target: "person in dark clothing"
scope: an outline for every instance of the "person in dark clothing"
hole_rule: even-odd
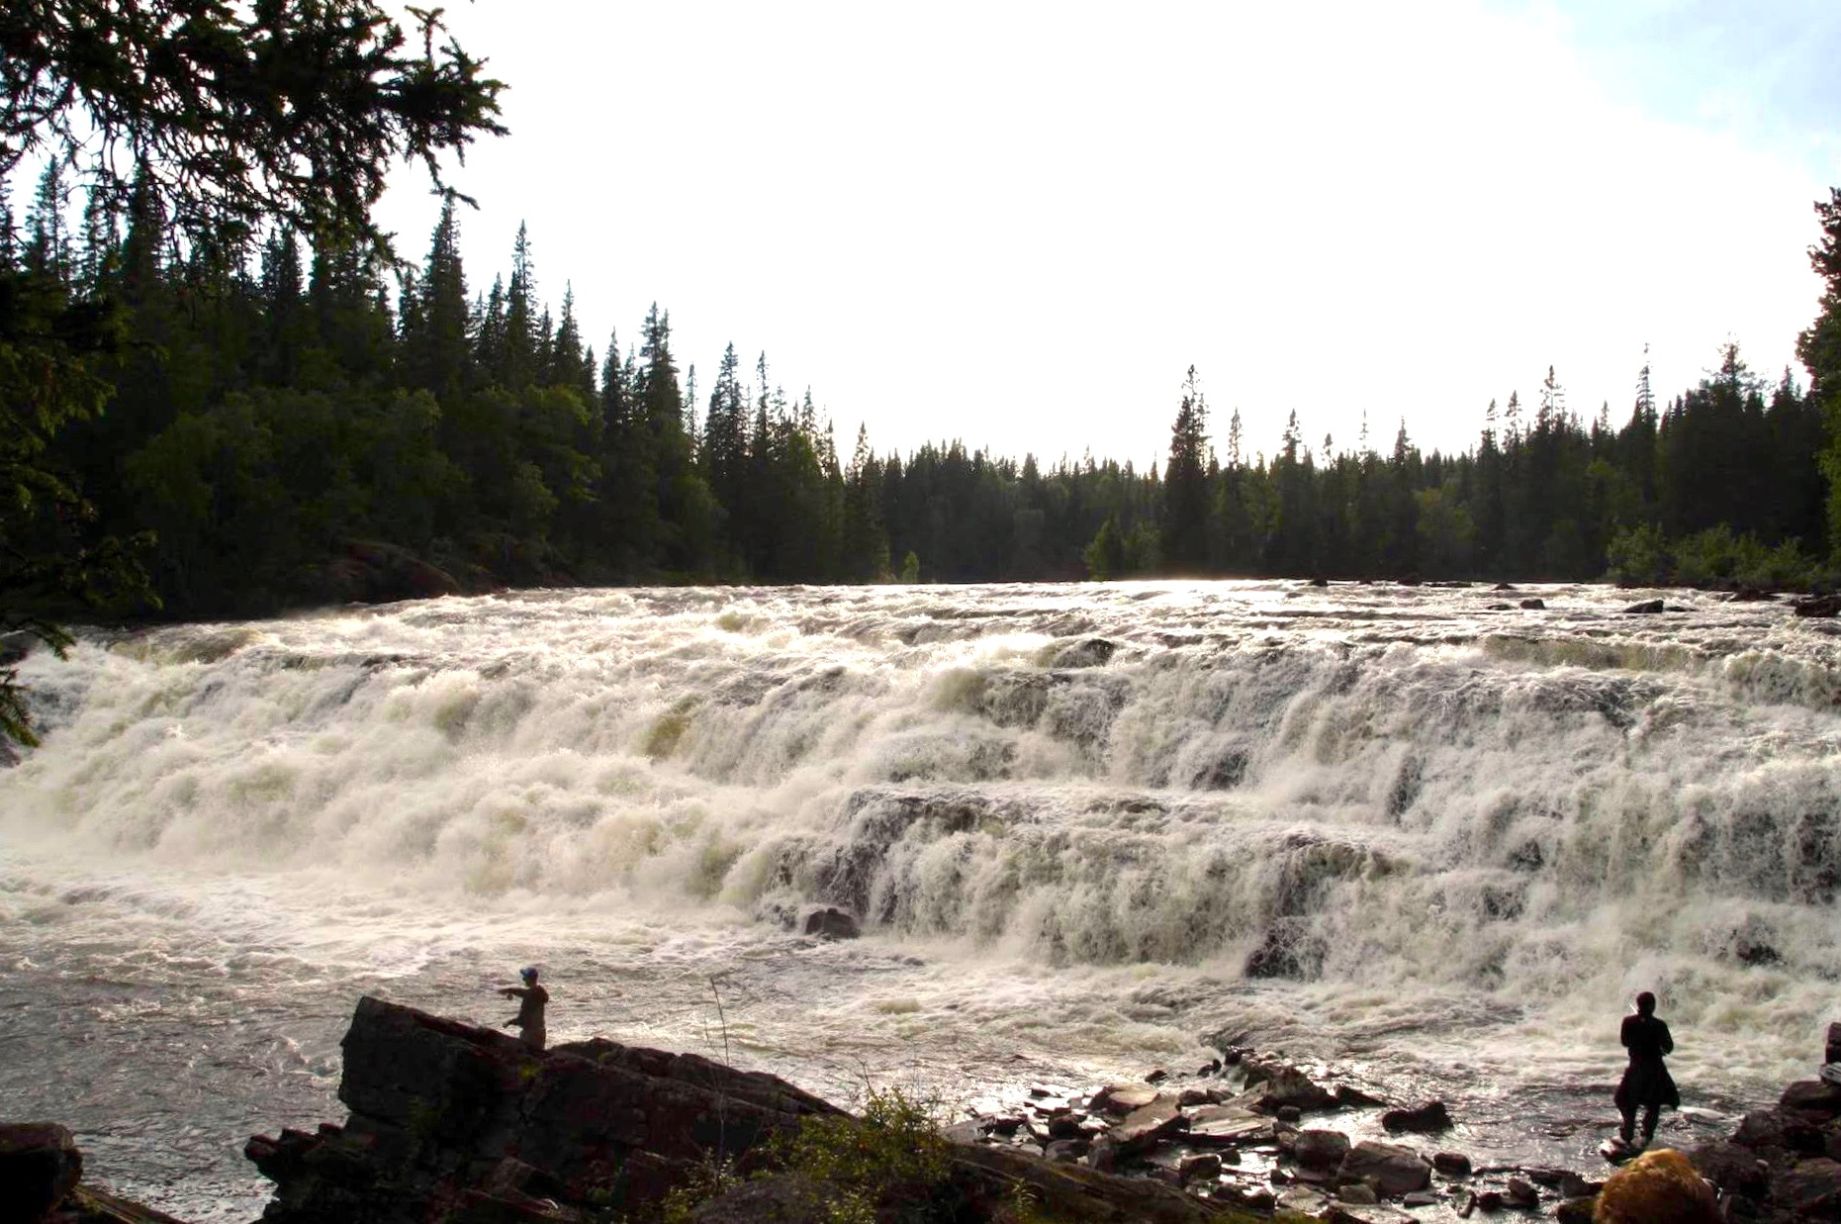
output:
[[[521,1000],[520,1010],[514,1018],[505,1022],[507,1027],[520,1028],[522,1042],[532,1050],[540,1052],[544,1049],[547,1036],[545,1014],[548,997],[546,989],[538,983],[538,970],[534,967],[527,967],[520,971],[524,986],[501,988],[500,993],[508,998],[517,998]]]
[[[1647,1148],[1655,1132],[1661,1107],[1680,1108],[1679,1094],[1662,1058],[1673,1051],[1672,1037],[1666,1024],[1654,1015],[1656,1000],[1652,993],[1645,991],[1636,996],[1637,1012],[1622,1019],[1621,1044],[1629,1050],[1629,1063],[1614,1095],[1615,1102],[1622,1116],[1621,1136],[1625,1144],[1633,1144],[1637,1109],[1643,1109],[1643,1146]]]

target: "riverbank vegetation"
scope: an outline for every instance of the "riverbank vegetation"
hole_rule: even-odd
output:
[[[1834,534],[1829,528],[1826,313],[1804,346],[1819,375],[1808,389],[1788,370],[1767,382],[1731,344],[1697,385],[1663,399],[1639,368],[1630,404],[1580,415],[1551,369],[1526,403],[1515,391],[1484,409],[1476,443],[1456,454],[1419,448],[1402,422],[1387,443],[1308,441],[1295,414],[1269,454],[1245,437],[1237,411],[1218,430],[1193,370],[1180,402],[1166,463],[1144,470],[1106,459],[1012,460],[950,442],[879,454],[862,429],[843,447],[808,390],[794,396],[775,383],[766,354],[746,363],[731,345],[702,391],[674,347],[669,314],[654,307],[630,341],[610,335],[598,351],[580,332],[572,289],[547,306],[531,238],[521,231],[506,271],[481,291],[459,256],[460,209],[449,204],[419,265],[398,280],[370,246],[278,228],[265,237],[174,245],[149,195],[73,197],[55,171],[44,176],[20,223],[0,213],[0,256],[8,285],[116,315],[123,339],[97,369],[99,411],[69,422],[50,440],[51,469],[86,492],[104,537],[157,539],[146,560],[169,614],[187,616],[256,612],[337,596],[355,544],[396,549],[471,588],[558,583],[968,581],[1228,575],[1540,579],[1790,586],[1824,580]],[[1825,206],[1824,258],[1837,238],[1832,204]]]

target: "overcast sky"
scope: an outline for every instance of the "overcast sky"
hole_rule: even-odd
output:
[[[1820,294],[1804,252],[1817,234],[1811,203],[1841,178],[1841,4],[1417,0],[1414,4],[745,3],[480,0],[449,5],[449,26],[504,81],[507,136],[478,147],[455,177],[481,204],[461,222],[471,289],[506,270],[519,220],[529,223],[541,295],[555,305],[571,281],[584,331],[602,353],[610,327],[629,345],[650,302],[670,310],[679,365],[697,365],[702,397],[731,339],[750,371],[760,350],[792,397],[810,386],[847,449],[861,420],[879,451],[953,437],[1019,456],[1106,455],[1143,462],[1163,454],[1186,366],[1197,366],[1220,441],[1231,409],[1241,409],[1250,447],[1271,452],[1292,409],[1312,444],[1353,445],[1365,410],[1375,446],[1386,450],[1401,417],[1422,446],[1469,446],[1491,398],[1531,400],[1550,363],[1578,413],[1625,419],[1647,343],[1659,394],[1693,386],[1731,337],[1758,371],[1778,377]],[[405,253],[420,259],[438,207],[409,171],[380,211]]]

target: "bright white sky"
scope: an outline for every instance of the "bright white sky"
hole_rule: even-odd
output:
[[[1626,418],[1647,342],[1659,395],[1693,386],[1729,337],[1774,381],[1820,294],[1804,252],[1817,234],[1811,203],[1841,181],[1841,5],[1829,0],[1715,2],[1113,3],[608,3],[603,0],[480,0],[449,5],[450,28],[503,81],[509,136],[478,147],[455,178],[482,206],[461,221],[471,290],[507,270],[518,221],[529,222],[541,294],[555,306],[571,281],[585,333],[603,354],[610,326],[630,345],[649,302],[669,309],[679,364],[695,364],[705,400],[723,347],[733,339],[748,371],[761,349],[790,397],[810,386],[847,451],[862,420],[878,452],[953,437],[1020,457],[1094,454],[1144,462],[1164,454],[1186,366],[1197,365],[1219,444],[1238,405],[1251,449],[1271,451],[1294,408],[1311,443],[1354,444],[1365,409],[1374,446],[1387,450],[1401,416],[1421,446],[1468,447],[1492,398],[1530,401],[1551,362],[1576,412]],[[420,259],[438,207],[410,170],[380,210],[405,254]]]

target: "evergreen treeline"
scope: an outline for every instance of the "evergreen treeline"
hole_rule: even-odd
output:
[[[118,302],[124,331],[104,373],[114,389],[107,412],[60,431],[52,458],[80,481],[107,534],[157,533],[148,563],[169,614],[244,613],[337,596],[344,561],[383,549],[457,577],[462,585],[668,581],[1032,580],[1165,574],[1361,577],[1801,581],[1825,547],[1824,416],[1787,374],[1768,387],[1730,346],[1699,386],[1659,403],[1643,371],[1626,418],[1602,407],[1588,425],[1570,410],[1551,370],[1530,408],[1515,395],[1489,407],[1476,445],[1460,454],[1420,451],[1402,425],[1388,450],[1307,445],[1295,413],[1270,457],[1251,452],[1235,411],[1217,448],[1192,369],[1162,472],[1086,458],[1045,469],[951,443],[877,456],[862,429],[844,456],[808,392],[795,400],[773,383],[765,355],[746,366],[731,344],[703,396],[673,347],[669,316],[655,307],[627,345],[610,336],[599,353],[581,333],[567,287],[554,313],[542,296],[532,244],[521,229],[506,274],[482,291],[461,264],[455,208],[445,208],[420,268],[396,282],[366,245],[304,244],[284,228],[261,241],[220,238],[176,246],[152,190],[90,197],[78,223],[54,166],[18,222],[0,195],[0,279],[77,302]]]

